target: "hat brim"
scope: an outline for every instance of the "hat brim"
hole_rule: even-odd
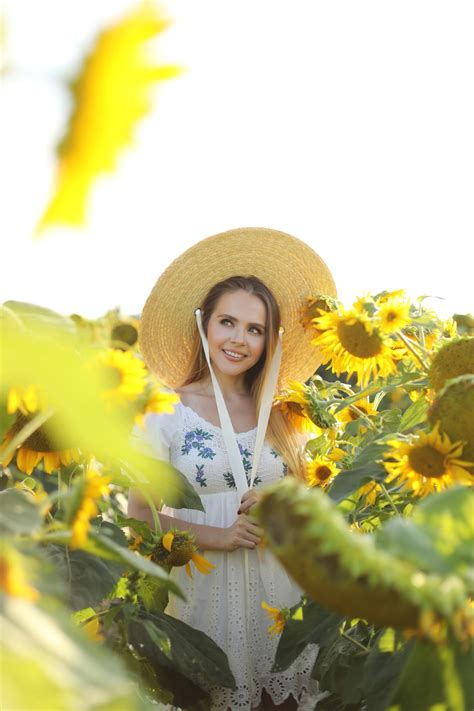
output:
[[[266,284],[275,296],[281,310],[281,324],[284,328],[282,358],[277,390],[283,389],[288,380],[293,379],[303,382],[311,376],[322,362],[321,353],[310,343],[313,336],[301,323],[301,310],[308,297],[323,295],[333,297],[337,295],[335,283],[330,271],[322,259],[304,242],[283,232],[267,228],[239,228],[209,237],[192,246],[171,263],[158,279],[143,308],[139,328],[139,346],[147,365],[168,388],[175,389],[183,383],[191,362],[193,340],[197,329],[194,312],[200,306],[211,287],[218,282],[234,275],[255,275]]]

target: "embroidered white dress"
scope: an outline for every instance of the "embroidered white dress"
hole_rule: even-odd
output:
[[[187,603],[172,595],[166,612],[207,634],[225,651],[237,685],[235,690],[211,687],[212,709],[250,709],[259,704],[264,688],[276,704],[280,704],[291,694],[301,698],[299,709],[313,709],[318,698],[324,697],[310,674],[319,651],[317,645],[308,645],[295,662],[284,672],[271,673],[279,637],[269,637],[268,630],[272,620],[261,606],[262,600],[272,607],[290,607],[299,601],[301,591],[269,550],[248,550],[248,584],[246,579],[244,549],[231,552],[205,551],[205,557],[216,566],[208,576],[194,570],[192,580],[186,575],[184,567],[174,567],[170,573],[186,595]],[[221,429],[202,418],[193,410],[179,402],[173,414],[158,415],[151,413],[146,416],[143,429],[134,427],[133,440],[158,458],[170,461],[176,469],[183,473],[200,496],[205,512],[189,509],[174,509],[164,506],[161,513],[189,522],[227,528],[235,522],[240,501],[235,485]],[[287,466],[278,453],[265,441],[254,483],[259,489],[287,474]],[[246,474],[249,480],[257,428],[236,435]]]

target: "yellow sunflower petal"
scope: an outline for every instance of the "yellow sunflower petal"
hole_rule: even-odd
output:
[[[168,531],[162,538],[162,542],[163,546],[167,551],[171,552],[172,548],[172,544],[174,539],[174,534],[172,531]]]

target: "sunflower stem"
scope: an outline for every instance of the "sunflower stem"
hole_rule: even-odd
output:
[[[399,512],[396,507],[391,496],[383,482],[379,482],[380,486],[386,497],[389,502],[390,505],[396,515],[399,515]]]
[[[377,427],[375,425],[366,415],[363,411],[358,408],[355,404],[352,404],[348,407],[357,414],[358,414],[359,418],[362,419],[365,424],[367,424],[368,428],[372,430],[373,431],[378,431]]]
[[[348,640],[361,649],[367,654],[370,653],[371,650],[360,642],[358,640],[354,639],[344,631],[340,631],[341,636]]]
[[[412,344],[400,330],[397,333],[401,339],[417,360],[421,365],[424,371],[426,372],[428,371],[428,367],[423,360],[419,354],[417,353]],[[427,353],[426,349],[417,344],[425,353]]]
[[[153,500],[151,496],[143,489],[141,492],[148,504],[151,511],[154,523],[155,529],[155,533],[158,537],[162,535],[162,530],[158,514],[157,509]]]

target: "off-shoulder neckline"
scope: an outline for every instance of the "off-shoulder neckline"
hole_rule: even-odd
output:
[[[186,405],[180,400],[178,405],[187,410],[191,412],[195,417],[199,419],[206,424],[207,427],[210,427],[222,433],[222,428],[213,424],[203,417],[192,408],[190,406]],[[251,429],[245,431],[239,432],[235,432],[236,436],[247,435],[251,434],[257,430],[257,425]]]

